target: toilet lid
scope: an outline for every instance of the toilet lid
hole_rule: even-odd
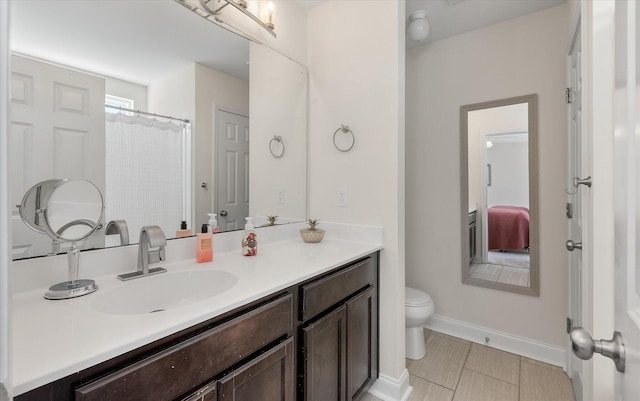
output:
[[[427,293],[417,289],[409,287],[405,287],[405,304],[409,306],[421,306],[426,305],[432,302],[431,297]]]

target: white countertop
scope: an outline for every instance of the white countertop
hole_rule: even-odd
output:
[[[329,235],[319,244],[308,244],[289,236],[286,240],[260,244],[257,257],[242,257],[239,248],[231,251],[214,253],[214,262],[198,264],[194,259],[158,264],[167,269],[169,275],[176,272],[205,269],[227,271],[237,276],[238,281],[232,288],[216,296],[181,307],[157,313],[129,315],[112,315],[99,312],[93,308],[92,302],[102,294],[125,284],[112,273],[98,277],[84,277],[95,279],[100,289],[93,294],[69,300],[50,301],[43,298],[46,287],[26,290],[14,294],[12,299],[13,363],[12,375],[14,396],[21,394],[119,355],[229,311],[371,253],[382,249],[382,241],[361,242],[335,238]]]

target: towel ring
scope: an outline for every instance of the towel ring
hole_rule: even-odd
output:
[[[349,126],[344,125],[340,125],[342,126],[336,130],[333,135],[333,143],[336,149],[342,152],[347,152],[351,150],[355,144],[355,137]],[[337,132],[341,132],[345,134],[350,134],[352,139],[351,144],[348,148],[340,148],[336,142],[336,135],[339,133]]]
[[[283,140],[281,136],[277,136],[275,134],[271,140],[270,139],[269,146],[269,150],[272,155],[276,158],[282,158],[285,152],[285,145]],[[278,154],[276,154],[273,150],[272,146],[274,141],[280,143],[282,146],[282,151]]]

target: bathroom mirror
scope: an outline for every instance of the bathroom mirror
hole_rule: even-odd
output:
[[[248,117],[251,131],[266,138],[251,137],[252,146],[246,173],[251,175],[245,193],[250,193],[249,214],[280,216],[278,223],[306,219],[306,69],[291,59],[263,45],[252,44],[264,50],[250,53],[253,58],[266,54],[295,66],[299,74],[272,74],[281,78],[295,79],[297,83],[278,86],[277,97],[284,104],[296,104],[295,115],[288,113],[287,121],[296,120],[297,127],[277,125],[278,132],[258,126],[263,121],[273,122],[274,118],[253,119],[253,115],[266,105],[272,110],[274,102],[273,92],[254,95],[250,79],[249,42],[191,13],[174,0],[155,0],[152,5],[146,0],[92,2],[35,0],[31,1],[10,0],[10,11],[12,63],[11,136],[11,200],[17,205],[28,188],[39,182],[69,177],[89,179],[104,193],[106,210],[117,203],[126,208],[149,204],[133,200],[125,185],[130,179],[125,175],[118,175],[116,190],[106,190],[105,166],[111,159],[106,157],[104,134],[95,136],[85,134],[104,130],[106,112],[100,96],[108,95],[134,101],[133,109],[191,120],[190,155],[179,155],[190,175],[179,185],[164,185],[164,194],[182,204],[186,211],[162,225],[154,218],[137,225],[159,224],[168,238],[173,238],[183,217],[195,234],[208,219],[206,213],[220,212],[215,188],[217,168],[215,130],[223,130],[216,119],[221,111]],[[13,260],[50,253],[50,243],[37,244],[43,240],[20,221],[17,207],[12,216]],[[54,91],[45,97],[58,103],[45,105],[44,110],[62,111],[79,126],[65,127],[66,121],[46,112],[27,115],[40,93],[30,76],[33,64],[43,64]],[[287,146],[287,154],[275,164],[266,144],[276,134],[282,136]],[[116,236],[106,236],[103,227],[81,248],[119,245]],[[143,143],[140,150],[129,150],[130,156],[145,166],[147,156],[160,145]],[[283,183],[280,172],[271,170],[286,165],[287,171],[301,171],[300,177]],[[147,182],[182,173],[174,171],[158,171],[155,167],[146,169],[154,173]],[[138,239],[136,224],[129,224],[131,240]],[[14,69],[13,63],[25,61],[33,62],[20,70]],[[84,89],[86,81],[89,88],[97,88],[98,98]],[[254,58],[250,65],[265,66],[266,62]],[[51,125],[49,130],[38,129],[43,121]],[[149,205],[161,215],[167,215],[160,207]],[[254,182],[260,182],[260,190],[253,191]],[[109,220],[120,220],[120,216],[107,215]],[[67,79],[87,80],[78,84]],[[82,121],[83,113],[90,117]],[[102,239],[91,244],[95,237]]]
[[[535,296],[539,296],[538,189],[538,133],[537,94],[521,96],[462,106],[460,110],[461,197],[462,283]]]

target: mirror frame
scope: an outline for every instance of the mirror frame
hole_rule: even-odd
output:
[[[538,97],[536,93],[527,95],[460,106],[460,130],[461,202],[460,206],[462,255],[461,266],[463,284],[478,286],[533,296],[539,296],[540,292],[539,245],[539,217],[538,165]],[[529,204],[530,224],[529,229],[530,259],[530,283],[528,287],[505,283],[501,283],[470,277],[469,263],[465,263],[469,258],[468,212],[469,208],[468,201],[469,197],[468,182],[468,112],[485,109],[517,104],[528,103],[528,144]]]

